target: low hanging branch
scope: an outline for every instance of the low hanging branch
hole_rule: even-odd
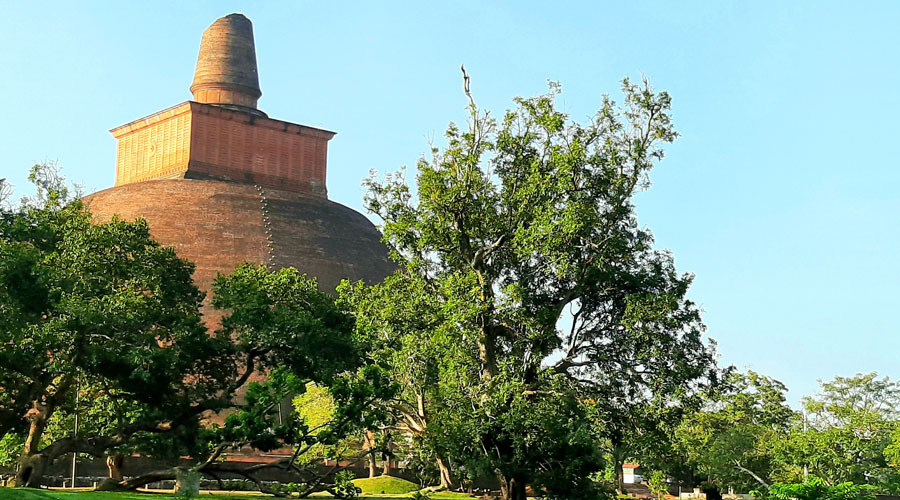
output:
[[[280,469],[296,477],[298,483],[304,484],[303,489],[299,493],[302,498],[318,491],[332,491],[335,485],[326,482],[326,479],[350,466],[358,463],[367,452],[362,452],[354,456],[343,466],[337,464],[323,474],[317,473],[312,466],[298,466],[297,459],[306,453],[318,443],[314,435],[326,427],[341,428],[353,420],[353,414],[348,414],[308,429],[296,441],[292,455],[270,463],[262,463],[249,466],[245,464],[220,460],[227,449],[237,450],[250,444],[247,440],[219,443],[203,461],[192,467],[173,467],[154,471],[116,483],[108,484],[103,488],[113,490],[133,490],[158,481],[177,479],[178,475],[186,471],[203,474],[221,483],[221,474],[237,475],[253,482],[260,492],[280,497],[292,496],[293,492],[269,488],[257,476],[260,472],[270,469]],[[365,407],[374,401],[366,400]]]
[[[240,476],[254,483],[260,492],[278,497],[291,497],[292,492],[269,488],[257,475],[267,469],[279,469],[297,476],[306,485],[299,493],[299,497],[304,498],[318,491],[327,491],[333,494],[334,484],[328,483],[326,479],[343,470],[360,462],[365,455],[365,452],[352,456],[345,465],[336,464],[323,473],[317,473],[313,467],[301,467],[296,464],[295,459],[312,446],[299,448],[293,455],[274,462],[247,466],[242,464],[218,461],[222,450],[218,449],[203,463],[185,470],[208,476],[222,484],[220,474],[230,474]],[[173,467],[150,472],[100,489],[134,490],[155,482],[167,480],[175,480],[185,468]]]
[[[748,474],[752,477],[763,486],[767,489],[770,485],[766,481],[752,471],[744,467],[737,461],[735,461],[735,467],[739,470]]]

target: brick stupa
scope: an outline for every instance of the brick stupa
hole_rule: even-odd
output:
[[[244,262],[265,264],[275,268],[292,266],[318,279],[321,290],[332,291],[342,278],[378,282],[395,269],[375,227],[364,215],[327,199],[326,183],[327,147],[333,132],[270,118],[256,107],[260,95],[252,25],[242,14],[231,14],[216,21],[204,32],[191,91],[194,99],[110,130],[118,142],[115,186],[84,198],[97,221],[106,221],[117,215],[123,219],[146,218],[153,236],[164,245],[173,245],[180,256],[197,264],[195,278],[200,288],[208,291],[217,273],[229,273]],[[204,311],[210,321],[218,318],[208,307]]]

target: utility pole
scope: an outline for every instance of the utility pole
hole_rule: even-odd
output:
[[[803,424],[804,438],[806,437],[807,429],[807,413],[805,407],[803,410]],[[803,470],[803,475],[804,483],[806,483],[808,478],[808,468],[807,463],[804,463]]]
[[[74,436],[76,439],[78,435],[79,419],[79,412],[80,388],[80,381],[76,386],[75,418],[74,421]],[[76,467],[76,462],[77,452],[72,452],[71,475],[71,487],[75,489]]]

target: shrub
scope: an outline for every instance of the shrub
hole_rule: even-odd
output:
[[[340,499],[349,500],[356,499],[362,490],[353,484],[353,474],[348,471],[341,471],[335,477],[335,485],[333,493],[334,497]]]
[[[859,485],[848,482],[832,486],[827,485],[824,481],[819,478],[814,477],[804,483],[789,484],[779,483],[772,484],[766,491],[758,491],[752,492],[753,496],[762,500],[875,500],[875,487],[868,485]]]

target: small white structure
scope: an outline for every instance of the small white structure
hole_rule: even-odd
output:
[[[623,465],[623,482],[626,484],[639,484],[644,480],[640,473],[640,468],[639,464],[635,463],[627,463]]]

